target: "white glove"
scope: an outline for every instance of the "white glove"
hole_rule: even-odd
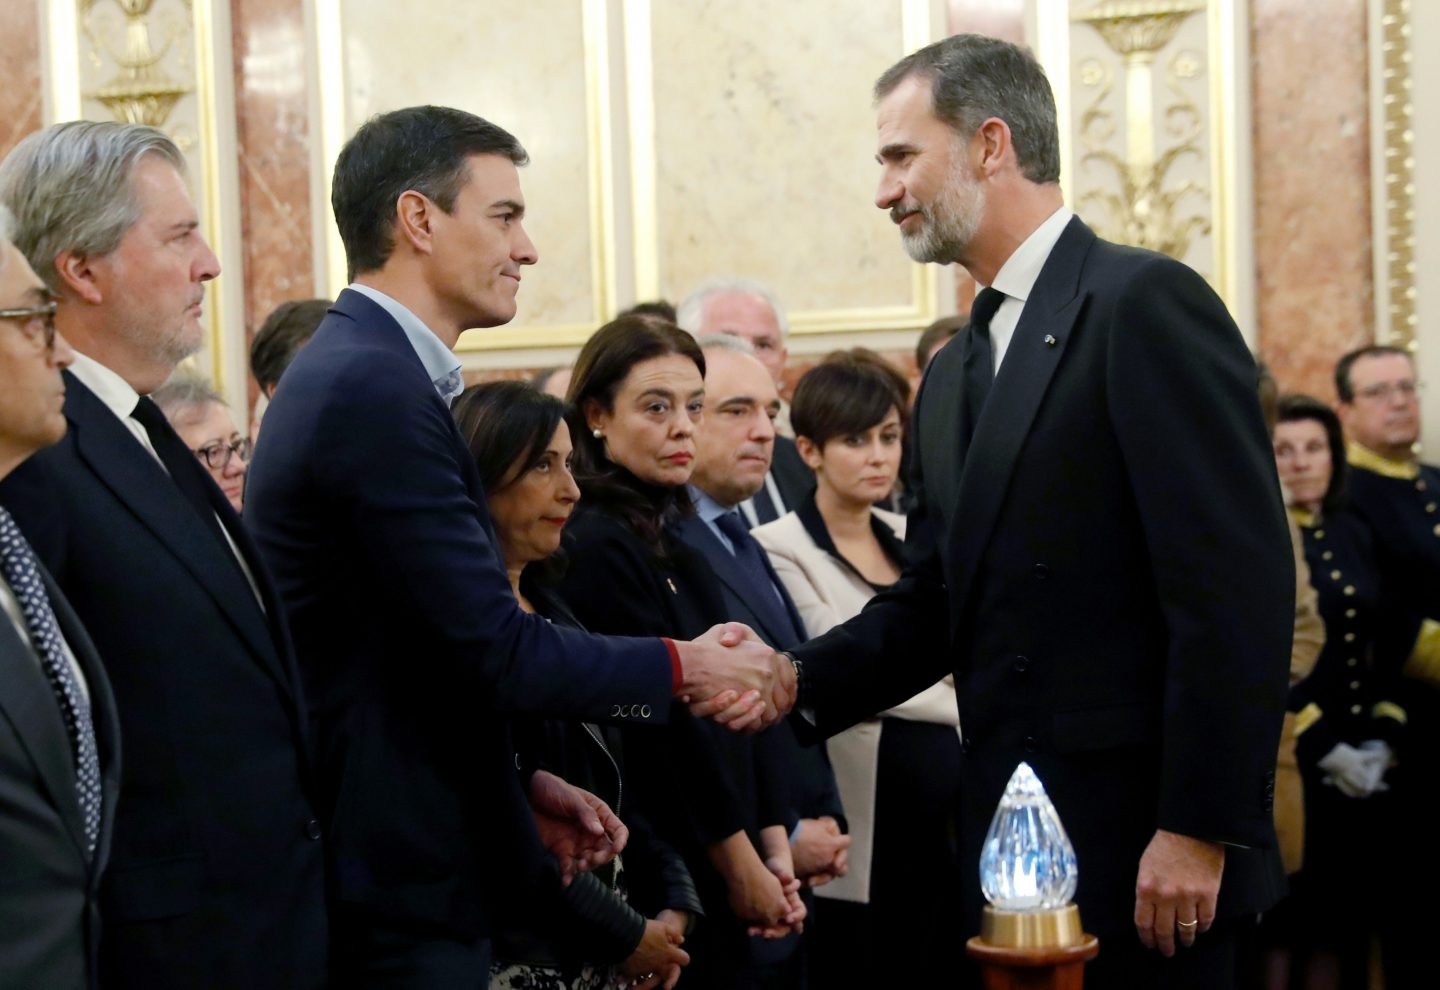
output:
[[[1394,760],[1392,750],[1384,741],[1376,739],[1363,742],[1359,748],[1367,767],[1368,793],[1389,790],[1389,786],[1382,778]]]
[[[1339,743],[1317,763],[1318,767],[1327,773],[1322,782],[1335,786],[1348,797],[1355,798],[1369,797],[1371,777],[1370,764],[1374,758],[1345,743]]]

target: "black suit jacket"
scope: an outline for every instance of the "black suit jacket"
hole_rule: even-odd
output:
[[[383,308],[362,294],[346,290],[289,368],[269,408],[247,481],[246,514],[285,601],[316,720],[323,800],[331,816],[336,895],[341,902],[399,921],[422,937],[480,938],[488,929],[491,910],[536,883],[559,882],[535,831],[503,715],[512,712],[640,722],[664,722],[671,699],[671,663],[660,640],[612,640],[556,625],[519,609],[503,570],[476,464],[403,329]]]
[[[1229,844],[1221,893],[1221,916],[1253,912],[1274,902],[1282,878],[1270,814],[1276,749],[1284,704],[1293,608],[1293,566],[1273,461],[1255,396],[1255,366],[1224,306],[1196,273],[1167,257],[1102,242],[1076,218],[1056,243],[1027,302],[967,451],[960,428],[965,416],[964,365],[974,358],[968,341],[942,349],[927,373],[916,409],[917,499],[906,534],[916,559],[897,585],[844,626],[796,651],[807,667],[806,704],[826,734],[899,702],[953,669],[960,703],[966,862],[973,862],[1009,775],[1025,759],[1043,781],[1076,848],[1080,873],[1077,900],[1087,929],[1131,940],[1137,860],[1157,827]],[[979,890],[965,890],[972,921],[978,923]]]
[[[86,850],[81,811],[76,796],[73,751],[55,694],[28,644],[8,616],[0,615],[0,986],[79,990],[98,986],[97,957],[100,932],[99,884],[109,854],[120,775],[120,744],[115,703],[103,668],[86,632],[51,579],[41,571],[53,611],[87,684],[101,767],[102,811],[99,840],[93,857]]]
[[[307,793],[308,746],[300,687],[278,601],[258,556],[228,502],[201,469],[215,511],[248,563],[260,592],[263,611],[233,555],[207,527],[157,461],[87,387],[66,372],[68,433],[59,444],[33,456],[0,485],[0,500],[15,516],[95,641],[113,686],[127,752],[109,868],[102,887],[102,984],[155,987],[315,987],[325,980],[326,932],[320,828]]]

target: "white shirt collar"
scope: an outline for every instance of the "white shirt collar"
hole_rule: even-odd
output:
[[[128,422],[138,403],[140,394],[116,372],[83,354],[76,351],[69,371],[123,422]]]
[[[369,298],[384,309],[400,326],[440,395],[448,404],[464,389],[463,380],[460,376],[461,363],[455,355],[424,322],[407,307],[378,289],[353,282],[348,288]]]
[[[1008,296],[1026,302],[1050,253],[1074,214],[1069,207],[1062,205],[1029,235],[1004,263],[992,282],[992,287]]]

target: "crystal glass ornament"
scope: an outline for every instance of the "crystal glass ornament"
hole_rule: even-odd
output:
[[[987,833],[980,861],[980,880],[985,897],[995,908],[1010,911],[1040,911],[1061,908],[1070,902],[1077,887],[1077,867],[1074,849],[1039,779],[1028,764],[1022,761],[1013,773]]]

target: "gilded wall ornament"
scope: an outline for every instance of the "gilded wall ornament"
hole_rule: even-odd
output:
[[[152,11],[156,0],[112,0],[125,16],[124,46],[118,47],[98,35],[92,18],[98,0],[78,0],[84,32],[93,46],[91,57],[99,64],[102,49],[118,67],[116,75],[101,88],[85,95],[105,105],[117,120],[159,127],[164,125],[179,100],[194,91],[194,87],[173,79],[160,65],[176,41],[188,33],[189,24],[176,25],[167,30],[157,50],[152,41]],[[191,0],[181,0],[186,9],[190,9]]]

